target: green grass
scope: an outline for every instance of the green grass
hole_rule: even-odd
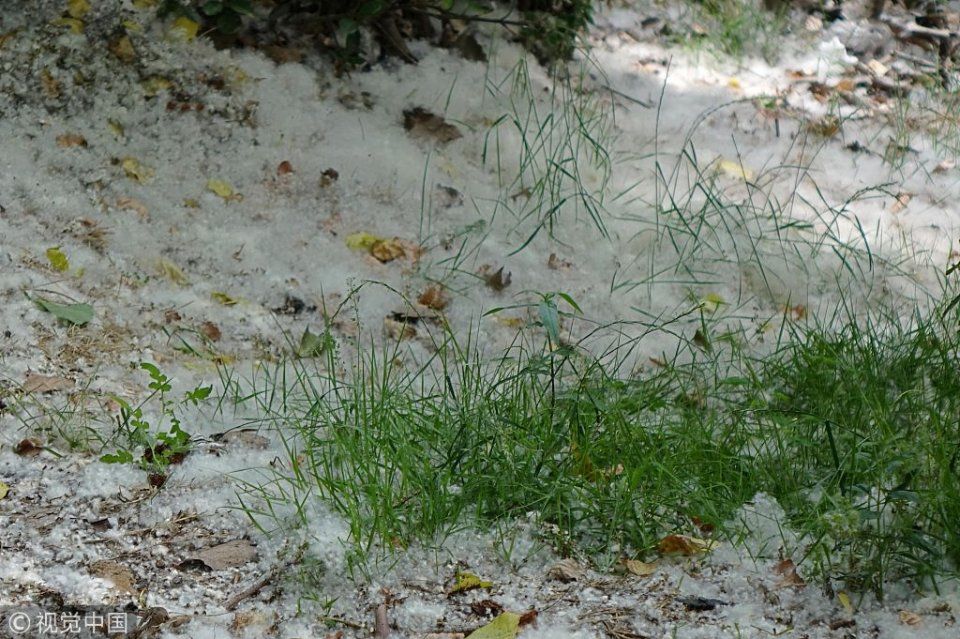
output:
[[[472,343],[461,344],[445,333],[433,360],[413,371],[395,364],[403,354],[399,346],[361,348],[354,362],[340,362],[331,351],[325,366],[310,371],[301,364],[280,365],[255,377],[248,388],[231,376],[227,401],[252,410],[255,422],[284,436],[289,455],[262,484],[247,483],[243,504],[253,521],[265,528],[308,525],[311,499],[325,503],[348,521],[356,555],[364,559],[421,542],[433,543],[466,526],[492,530],[532,518],[544,540],[563,554],[586,554],[603,568],[625,556],[648,556],[665,533],[695,533],[694,520],[716,526],[720,536],[733,540],[743,534],[735,520],[738,509],[760,491],[779,499],[801,541],[791,552],[809,574],[883,594],[884,581],[905,576],[925,585],[960,560],[960,478],[956,469],[960,445],[960,381],[956,367],[957,315],[943,322],[916,320],[916,325],[847,323],[840,331],[792,326],[775,355],[757,361],[735,350],[713,355],[687,353],[664,366],[633,374],[610,357],[595,359],[575,347],[549,345],[540,327],[530,327],[505,356],[486,360]]]
[[[777,10],[766,10],[759,3],[746,0],[688,0],[690,14],[678,22],[682,25],[700,25],[697,29],[681,27],[667,36],[668,40],[694,48],[724,54],[738,58],[752,55],[761,57],[770,62],[776,61],[779,56],[782,39],[789,26],[785,7]]]

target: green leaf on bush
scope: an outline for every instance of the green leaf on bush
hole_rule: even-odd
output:
[[[225,34],[232,34],[239,30],[241,23],[241,19],[238,13],[231,11],[226,11],[217,16],[216,22],[218,30]]]
[[[250,16],[254,16],[254,12],[250,0],[227,0],[227,6],[233,11],[239,14]]]
[[[208,16],[214,16],[222,12],[224,7],[222,2],[218,0],[210,0],[203,4],[201,8],[204,14]]]
[[[81,327],[92,320],[94,314],[92,306],[86,303],[66,304],[59,304],[41,297],[36,297],[32,300],[43,310],[52,314],[59,319]]]

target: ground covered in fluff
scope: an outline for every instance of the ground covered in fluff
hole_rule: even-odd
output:
[[[552,337],[602,355],[632,345],[618,363],[640,375],[698,337],[704,318],[744,337],[743,347],[762,354],[788,322],[829,322],[836,307],[908,318],[941,301],[960,228],[960,130],[952,130],[942,97],[913,85],[908,108],[882,77],[910,77],[900,66],[920,63],[882,49],[893,41],[864,18],[830,23],[797,14],[774,62],[712,54],[709,46],[680,46],[661,25],[698,32],[683,12],[640,3],[603,9],[588,39],[592,48],[558,82],[492,26],[474,33],[487,61],[466,59],[456,50],[413,41],[414,65],[387,58],[340,78],[309,48],[217,50],[203,37],[190,38],[130,3],[98,3],[76,23],[60,2],[7,3],[0,18],[0,371],[0,573],[2,605],[125,606],[142,630],[162,636],[413,637],[467,635],[506,610],[523,615],[522,637],[956,637],[960,600],[949,582],[934,595],[891,584],[885,601],[809,584],[782,550],[790,533],[778,503],[760,493],[739,513],[750,535],[734,543],[597,572],[545,543],[534,515],[498,531],[461,531],[435,544],[417,543],[356,559],[347,522],[318,501],[306,503],[308,525],[278,533],[251,523],[237,495],[291,459],[283,432],[244,430],[248,416],[208,402],[184,407],[181,420],[198,443],[161,476],[134,463],[101,463],[102,445],[124,408],[150,395],[147,361],[173,379],[175,393],[211,385],[220,395],[226,370],[255,379],[262,363],[318,354],[326,333],[347,353],[399,341],[393,365],[416,370],[446,333],[468,337],[480,354],[496,356],[524,334]],[[550,294],[562,313],[552,327],[538,304]],[[457,592],[457,579],[469,573],[491,583]]]

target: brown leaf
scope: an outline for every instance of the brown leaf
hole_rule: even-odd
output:
[[[453,187],[446,186],[441,184],[437,184],[434,191],[433,198],[433,203],[437,208],[446,209],[463,205],[464,197],[462,193]]]
[[[328,168],[322,172],[320,180],[320,185],[322,188],[326,188],[330,186],[334,183],[338,181],[339,175],[338,171],[332,168]]]
[[[416,328],[414,327],[413,323],[404,321],[398,321],[389,317],[384,319],[384,330],[386,335],[391,339],[397,341],[416,338],[417,334]]]
[[[64,133],[56,137],[56,142],[59,147],[64,148],[77,147],[77,146],[86,148],[88,145],[87,141],[83,135],[72,133]]]
[[[470,607],[471,611],[476,615],[482,617],[493,617],[499,614],[503,611],[503,606],[497,602],[491,599],[483,599],[483,600],[471,602]]]
[[[572,267],[572,263],[566,260],[559,258],[555,253],[551,253],[548,259],[547,264],[548,268],[553,270],[557,270],[568,269]]]
[[[260,50],[273,61],[278,64],[301,62],[304,56],[304,50],[297,48],[280,46],[275,44],[271,44],[260,47]]]
[[[205,549],[199,552],[196,559],[211,569],[217,571],[246,564],[254,560],[257,554],[255,546],[247,539],[238,539]]]
[[[403,244],[396,238],[390,240],[379,240],[373,243],[370,249],[370,254],[383,264],[406,256]]]
[[[116,208],[121,209],[134,211],[137,214],[141,221],[149,221],[149,211],[145,204],[135,198],[129,197],[119,197],[116,202]]]
[[[17,455],[25,457],[33,457],[41,453],[44,449],[43,443],[39,439],[31,438],[25,438],[18,443],[14,449],[14,451]]]
[[[206,321],[201,325],[200,332],[208,339],[214,342],[221,340],[222,333],[219,327],[214,322]]]
[[[442,287],[436,285],[429,285],[418,298],[419,304],[436,311],[443,311],[449,305],[450,301],[449,297]]]
[[[289,161],[285,160],[278,164],[276,171],[277,175],[281,176],[286,175],[293,172],[292,164]]]
[[[566,558],[554,564],[548,571],[548,576],[552,579],[566,583],[582,579],[585,574],[584,568],[575,560],[571,558]]]
[[[775,574],[781,575],[781,579],[777,582],[776,587],[804,587],[807,583],[798,575],[796,566],[791,559],[784,559],[776,564],[773,569]]]
[[[531,624],[535,622],[538,616],[538,610],[531,608],[520,615],[518,626],[521,627]]]
[[[74,388],[75,384],[74,380],[67,378],[56,376],[46,376],[33,373],[27,373],[22,388],[24,392],[31,393],[46,393],[70,390]]]
[[[484,277],[486,285],[495,291],[500,292],[510,285],[512,280],[511,273],[509,272],[504,272],[504,268],[500,267],[497,271]]]
[[[136,585],[136,578],[130,569],[123,565],[116,562],[105,560],[93,562],[88,568],[91,575],[105,580],[112,584],[115,589],[130,594],[136,594],[137,590]]]
[[[133,62],[137,59],[136,51],[130,39],[127,35],[122,35],[111,40],[108,44],[108,50],[122,62],[129,64]]]
[[[444,119],[421,107],[404,110],[404,127],[411,137],[422,139],[431,138],[442,144],[461,138],[462,134],[457,127],[447,123]]]
[[[716,547],[716,542],[680,534],[673,534],[665,537],[658,542],[658,550],[661,554],[668,555],[679,555],[690,556],[706,552]]]
[[[178,311],[174,309],[168,309],[164,311],[164,319],[165,323],[170,324],[181,320],[182,318]]]

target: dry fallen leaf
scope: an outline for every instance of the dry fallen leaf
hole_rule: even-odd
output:
[[[144,184],[155,176],[155,171],[151,168],[141,164],[136,158],[130,157],[126,157],[121,160],[121,166],[127,177],[134,180],[139,183]]]
[[[201,550],[196,558],[212,570],[221,570],[245,564],[252,561],[256,558],[256,548],[249,540],[239,539]]]
[[[135,61],[137,57],[136,51],[128,35],[123,35],[113,39],[108,44],[108,50],[123,63],[129,64]]]
[[[43,443],[39,440],[34,438],[26,438],[19,442],[14,449],[14,452],[18,455],[24,457],[33,457],[39,455],[44,449]]]
[[[435,311],[442,311],[449,305],[450,299],[444,289],[437,285],[429,285],[419,297],[417,301],[424,306]]]
[[[703,539],[681,534],[674,534],[664,537],[658,544],[658,550],[661,554],[668,555],[680,555],[689,556],[707,552],[715,548],[719,545],[716,541]]]
[[[200,332],[208,339],[214,342],[221,340],[222,333],[219,327],[214,322],[206,321],[200,326]]]
[[[412,339],[417,336],[417,332],[412,322],[401,321],[388,317],[384,319],[384,329],[385,333],[391,340],[398,341],[406,339]]]
[[[77,146],[86,148],[88,145],[87,141],[84,136],[74,133],[64,133],[56,137],[56,142],[59,147],[64,148],[77,147]]]
[[[183,272],[175,263],[168,259],[164,258],[160,258],[157,263],[157,267],[160,274],[175,283],[180,285],[184,285],[188,284],[188,280]]]
[[[116,202],[116,208],[123,210],[131,210],[135,212],[141,221],[149,221],[149,212],[145,204],[135,198],[129,197],[119,197]]]
[[[626,559],[623,563],[628,572],[633,575],[640,577],[647,577],[652,575],[656,572],[657,564],[644,562],[638,560]]]
[[[27,373],[22,387],[25,393],[48,393],[52,392],[70,390],[74,388],[75,384],[74,380],[67,378],[56,376],[46,376],[33,373]]]
[[[939,174],[944,173],[953,169],[956,167],[956,162],[951,159],[945,159],[938,163],[932,172],[935,174]]]
[[[131,570],[125,566],[116,562],[105,560],[95,562],[88,567],[90,573],[94,576],[105,580],[112,584],[115,589],[130,594],[135,594],[137,590],[135,577]]]
[[[899,610],[899,619],[902,624],[912,626],[919,626],[922,622],[922,618],[916,613],[906,610]]]
[[[776,564],[773,569],[774,573],[780,575],[781,579],[777,582],[776,587],[802,587],[806,585],[805,581],[798,575],[796,566],[791,559],[784,559]]]
[[[895,199],[890,208],[891,213],[898,213],[905,209],[909,204],[914,194],[907,192],[898,192],[895,197]]]
[[[500,292],[510,285],[512,280],[511,273],[509,272],[504,272],[504,268],[500,267],[495,273],[484,275],[484,279],[487,286],[495,291]]]
[[[406,252],[404,247],[397,237],[391,240],[381,240],[374,243],[370,248],[370,254],[383,264],[406,256]]]
[[[277,175],[282,176],[293,172],[292,164],[289,161],[285,160],[278,164],[276,171]]]
[[[431,138],[441,143],[447,143],[462,137],[462,135],[457,127],[447,123],[444,119],[421,107],[404,110],[404,127],[412,137],[422,139]]]
[[[547,575],[552,579],[566,583],[579,580],[585,575],[585,570],[577,561],[571,558],[566,558],[552,565],[548,571]]]
[[[564,259],[559,258],[555,253],[551,253],[548,258],[547,265],[551,270],[563,270],[568,269],[572,267],[572,263]]]

